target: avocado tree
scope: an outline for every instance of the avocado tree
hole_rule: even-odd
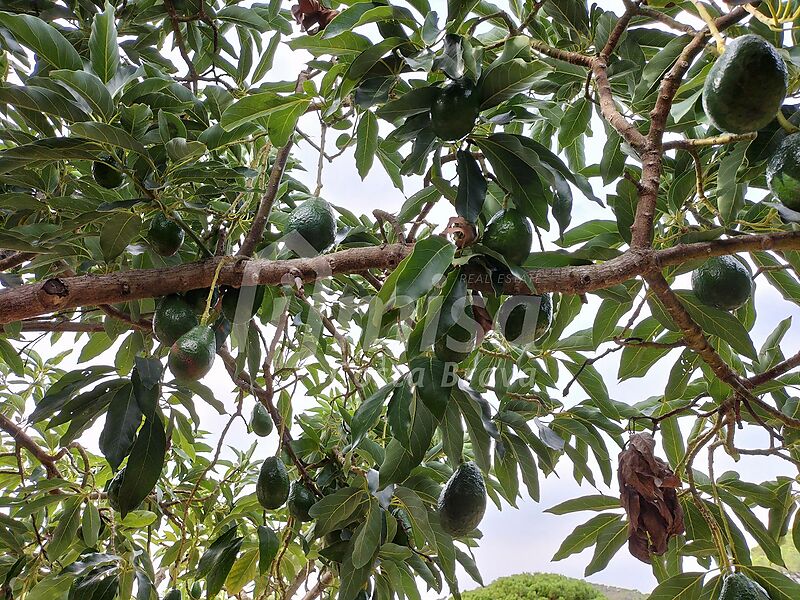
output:
[[[560,462],[570,466],[576,480],[612,491],[571,499],[550,511],[598,513],[567,538],[556,558],[594,547],[587,575],[602,570],[625,545],[661,581],[650,600],[716,598],[800,599],[800,586],[774,568],[752,565],[749,548],[755,541],[776,566],[786,537],[799,547],[800,400],[792,394],[800,376],[795,332],[787,318],[756,349],[757,289],[774,288],[788,305],[800,303],[800,139],[792,96],[798,88],[797,2],[773,0],[759,2],[538,0],[503,4],[472,0],[342,3],[215,0],[2,0],[0,22],[4,80],[0,90],[0,325],[0,595],[40,600],[180,597],[415,599],[423,588],[458,597],[457,565],[480,582],[471,550],[480,543],[479,525],[488,500],[507,510],[523,496],[536,501]],[[405,202],[354,215],[346,200],[322,194],[323,174],[350,160],[361,177],[383,170]],[[724,454],[782,463],[786,475],[759,483],[713,467]],[[612,398],[598,368],[617,356],[620,380],[641,379],[645,392],[636,404]],[[663,392],[646,383],[654,368],[670,373]],[[228,435],[240,418],[250,422],[248,439]],[[308,59],[299,72],[286,72],[288,53]],[[301,165],[298,150],[319,160]],[[592,326],[574,326],[588,311]]]

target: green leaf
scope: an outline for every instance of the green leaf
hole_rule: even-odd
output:
[[[510,192],[516,206],[537,225],[545,229],[550,229],[547,217],[548,207],[541,180],[531,162],[538,163],[538,156],[523,146],[515,136],[499,132],[486,138],[475,138],[475,142],[489,161],[500,184]]]
[[[565,112],[559,126],[559,145],[563,148],[570,146],[575,140],[585,132],[589,124],[591,117],[591,103],[585,98],[581,97],[571,106]]]
[[[412,394],[409,409],[411,423],[409,429],[409,438],[407,442],[403,442],[393,437],[386,446],[385,457],[379,471],[379,485],[381,489],[391,483],[398,483],[404,481],[415,467],[421,463],[431,443],[437,423],[436,419],[423,403],[418,398],[418,394]]]
[[[705,573],[688,572],[674,576],[659,584],[650,595],[648,600],[698,600],[702,589],[702,583]]]
[[[124,130],[114,126],[103,123],[91,122],[74,123],[70,128],[72,136],[84,138],[104,144],[106,144],[132,151],[144,156],[147,153],[143,145],[135,138]]]
[[[362,180],[366,177],[373,163],[378,143],[378,124],[376,116],[371,112],[367,111],[362,114],[356,133],[356,141],[355,158],[357,171]]]
[[[478,85],[480,96],[480,108],[483,110],[494,107],[518,94],[525,92],[532,86],[535,81],[543,77],[548,71],[546,64],[539,62],[527,62],[518,58],[499,65],[487,71],[481,79]]]
[[[63,556],[76,540],[77,532],[81,522],[81,509],[83,498],[79,496],[75,496],[65,501],[63,508],[47,548],[48,557],[52,560],[57,560]]]
[[[378,109],[376,113],[378,117],[393,123],[397,122],[399,119],[408,117],[419,114],[428,112],[434,99],[439,92],[439,88],[435,86],[427,86],[412,89],[395,100],[388,102]]]
[[[741,522],[746,530],[753,536],[771,563],[782,566],[786,566],[783,559],[780,545],[770,534],[767,529],[747,504],[734,495],[720,488],[718,492],[723,502],[728,505],[735,515]]]
[[[260,59],[255,69],[251,78],[252,83],[256,83],[262,80],[272,68],[276,51],[280,44],[281,38],[281,32],[276,32],[270,39],[266,49],[262,54]]]
[[[575,528],[575,530],[566,537],[552,559],[554,561],[559,561],[573,554],[581,552],[595,543],[600,532],[607,526],[619,521],[620,516],[616,514],[603,513],[592,518],[585,523]]]
[[[561,515],[581,511],[602,511],[621,508],[619,498],[599,494],[585,496],[568,500],[550,508],[544,511],[556,515]]]
[[[590,562],[585,569],[584,576],[587,577],[592,574],[602,571],[616,554],[626,543],[628,539],[628,524],[621,519],[617,522],[613,522],[608,525],[598,534],[594,554]]]
[[[379,5],[373,2],[360,2],[350,6],[337,15],[325,28],[323,32],[323,38],[328,39],[352,30],[364,24],[390,20],[405,23],[413,28],[417,26],[416,20],[407,8],[385,5]]]
[[[772,568],[761,566],[740,566],[742,571],[762,586],[768,593],[771,600],[796,600],[800,595],[800,585],[782,573]]]
[[[244,587],[255,579],[259,552],[257,548],[251,548],[242,553],[240,557],[236,560],[229,572],[225,580],[225,587],[228,594],[234,596],[240,593]]]
[[[366,50],[372,46],[371,40],[365,36],[351,32],[346,32],[332,38],[327,39],[323,37],[324,31],[312,36],[305,35],[296,37],[288,42],[288,46],[293,50],[306,50],[315,56],[328,54],[334,56],[344,56],[358,54]]]
[[[478,2],[478,0],[448,0],[447,4],[448,8],[447,17],[448,31],[457,31],[459,27]]]
[[[731,151],[726,154],[720,163],[717,175],[717,204],[723,223],[730,223],[736,219],[739,212],[744,205],[745,185],[737,183],[737,172],[743,163],[747,149],[750,145],[750,141],[736,143]]]
[[[368,492],[362,488],[346,487],[324,497],[311,507],[309,514],[316,519],[315,528],[316,535],[321,536],[332,531],[345,522],[369,500]]]
[[[107,120],[113,116],[115,109],[113,100],[105,85],[96,75],[83,71],[53,70],[50,75],[55,79],[64,82],[81,96],[89,105],[94,113]]]
[[[477,161],[469,151],[457,150],[457,159],[458,191],[455,205],[456,213],[471,223],[476,223],[482,211],[486,196],[487,188],[487,182]]]
[[[73,101],[52,90],[36,86],[16,86],[5,84],[0,87],[0,101],[21,108],[35,111],[55,116],[63,119],[68,122],[82,121],[90,117]]]
[[[371,563],[381,541],[381,529],[384,517],[382,509],[376,500],[371,500],[366,519],[359,527],[355,533],[352,546],[352,552],[351,559],[354,568],[359,569]]]
[[[120,511],[123,517],[129,512],[133,510],[153,491],[162,471],[165,460],[167,441],[161,418],[157,415],[152,418],[146,418],[138,433],[132,449],[125,469],[119,494]]]
[[[142,413],[135,397],[132,384],[126,384],[117,390],[112,399],[106,417],[105,425],[99,439],[99,447],[114,471],[118,469],[123,460],[127,457],[132,448],[138,430],[142,420]]]
[[[267,526],[259,526],[257,531],[259,548],[259,574],[262,575],[268,573],[275,558],[280,548],[280,541],[277,535],[273,529]]]
[[[385,309],[402,307],[412,303],[430,291],[441,279],[445,271],[451,264],[455,254],[455,247],[446,239],[436,236],[431,236],[416,243],[411,254],[402,261],[387,279],[377,297],[382,301]]]
[[[92,68],[97,76],[105,83],[110,82],[116,74],[120,64],[114,8],[110,2],[106,0],[104,11],[93,18],[89,43],[89,51]]]
[[[736,352],[757,361],[757,352],[749,335],[743,324],[733,315],[725,311],[702,304],[691,291],[677,290],[676,294],[692,317],[707,334],[715,335],[730,345]],[[661,323],[673,330],[678,330],[675,326],[661,304],[654,300],[649,303],[654,315]]]
[[[46,62],[56,69],[82,70],[83,65],[80,56],[71,43],[54,27],[39,18],[29,15],[14,15],[0,11],[0,24],[9,29],[18,41],[32,50]]]
[[[402,486],[397,486],[394,491],[394,496],[400,503],[411,522],[413,531],[420,534],[432,546],[436,546],[436,536],[428,518],[428,511],[417,493],[410,489]]]
[[[236,560],[237,555],[243,542],[244,537],[236,537],[236,527],[234,526],[224,533],[214,542],[209,547],[201,558],[197,568],[198,576],[206,576],[206,598],[209,600],[217,595],[222,588]]]
[[[351,442],[350,447],[354,448],[357,447],[367,434],[378,422],[386,399],[396,386],[394,382],[380,388],[363,402],[356,411],[350,424],[351,430]]]
[[[100,245],[104,258],[107,262],[111,262],[123,252],[130,242],[134,240],[139,234],[142,226],[142,222],[139,216],[134,213],[125,213],[116,213],[103,225],[100,235]]]
[[[297,110],[305,112],[310,103],[310,98],[300,95],[281,96],[273,92],[259,92],[245,97],[226,108],[222,115],[220,122],[221,126],[228,131],[259,118],[267,117],[279,111],[289,111],[293,114]]]
[[[97,544],[101,525],[101,520],[98,508],[91,501],[87,503],[82,515],[81,524],[82,538],[87,547],[92,548]]]
[[[0,358],[17,376],[24,377],[25,373],[23,360],[21,356],[15,348],[7,340],[0,338]]]

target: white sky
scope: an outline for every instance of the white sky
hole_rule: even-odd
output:
[[[486,584],[498,577],[521,572],[554,572],[580,578],[591,557],[593,549],[559,562],[549,561],[564,537],[595,513],[558,516],[546,514],[543,510],[569,498],[597,492],[587,484],[579,487],[572,478],[570,461],[564,457],[559,470],[560,478],[552,477],[541,481],[541,503],[534,503],[528,498],[519,500],[519,511],[507,506],[500,513],[491,502],[480,528],[484,535],[481,545],[475,552],[478,566]],[[343,206],[356,214],[370,214],[375,207],[396,214],[406,197],[393,186],[377,160],[363,183],[359,178],[351,149],[324,170],[322,196],[334,204]],[[644,379],[633,379],[621,385],[616,383],[619,352],[594,365],[601,371],[613,398],[630,404],[640,401],[663,388],[671,362],[666,358]],[[635,559],[623,548],[603,571],[588,578],[592,582],[650,591],[656,583],[649,567]],[[757,348],[779,321],[789,315],[800,316],[796,306],[786,303],[762,278],[757,285],[756,302],[759,318],[752,336]],[[744,458],[735,466],[745,480],[759,482],[788,472],[780,461]],[[274,64],[278,65],[267,78],[276,80],[293,80],[310,56],[304,52],[293,52],[281,44]],[[235,393],[226,372],[219,362],[204,381],[229,408],[235,404]],[[614,219],[612,210],[599,208],[576,191],[573,212],[573,225],[594,218]],[[317,152],[302,140],[293,150],[308,170],[292,172],[314,190]],[[213,410],[197,402],[204,430],[217,430],[208,443],[215,443],[224,422]],[[599,161],[604,135],[599,122],[595,122],[592,129],[600,135],[586,144],[588,164]],[[590,326],[598,303],[593,299],[566,333]],[[241,448],[253,441],[240,420],[234,424],[228,439]],[[430,215],[429,222],[444,223],[455,213],[445,200],[441,200]],[[259,441],[256,459],[274,454],[277,435]],[[301,120],[301,128],[317,140],[319,129],[314,114]],[[314,402],[310,399],[296,396],[293,400],[295,415]],[[81,439],[96,452],[97,425]],[[421,179],[407,178],[405,193],[410,195],[421,188]],[[798,351],[793,343],[798,337],[789,333],[784,351],[788,355]],[[567,400],[571,404],[585,399],[583,392],[576,386]],[[431,0],[441,19],[446,12],[445,0]],[[462,588],[472,588],[476,584],[462,571],[459,577]],[[726,457],[719,461],[718,474],[734,464]],[[600,483],[600,491],[614,496],[618,493],[615,481],[609,490]],[[58,345],[58,350],[69,347],[73,336],[66,335]],[[742,446],[755,446],[759,440],[742,436]],[[328,146],[330,154],[338,132],[330,132]],[[619,10],[620,0],[609,0],[602,3]],[[604,196],[598,180],[592,180],[597,195]],[[246,414],[252,406],[252,399],[248,399]],[[612,458],[617,452],[610,447]],[[71,368],[66,360],[63,368]]]

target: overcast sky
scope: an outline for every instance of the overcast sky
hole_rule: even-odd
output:
[[[560,516],[547,515],[543,510],[568,498],[597,492],[587,484],[579,488],[572,478],[570,461],[563,459],[559,470],[560,478],[552,477],[542,481],[541,503],[535,503],[527,498],[519,501],[519,511],[507,506],[500,512],[491,503],[481,526],[484,536],[480,547],[475,551],[477,562],[486,583],[498,577],[526,571],[558,572],[581,579],[593,549],[559,562],[549,561],[563,539],[577,525],[588,519],[594,513]],[[352,151],[348,151],[332,165],[327,165],[323,173],[322,197],[357,214],[370,214],[375,207],[396,214],[407,196],[422,188],[420,178],[407,178],[405,194],[394,188],[377,160],[363,183],[356,171]],[[614,399],[633,404],[663,388],[671,361],[666,359],[644,379],[635,379],[620,385],[615,384],[619,354],[613,354],[595,365],[603,375]],[[656,585],[650,567],[631,557],[624,548],[612,560],[607,569],[589,578],[594,582],[649,591]],[[787,303],[762,279],[757,285],[756,304],[759,317],[753,336],[757,348],[782,318],[798,315],[796,306]],[[769,460],[744,459],[736,465],[743,479],[759,482],[787,471],[779,461]],[[281,44],[270,79],[293,80],[309,56],[304,52],[293,53]],[[235,393],[227,375],[219,362],[204,381],[228,407],[234,407]],[[602,209],[587,200],[575,189],[573,225],[592,218],[614,219],[611,209]],[[317,152],[308,144],[301,141],[294,151],[309,171],[292,173],[314,189]],[[205,430],[219,430],[224,422],[215,412],[198,403]],[[566,333],[590,326],[598,302],[593,300]],[[603,127],[595,123],[594,131],[602,133],[595,141],[587,143],[588,162],[598,162],[603,140]],[[445,200],[441,200],[428,220],[444,224],[455,212]],[[248,435],[240,420],[234,426],[228,438],[249,445],[255,437]],[[274,454],[277,437],[273,435],[259,441],[258,459]],[[315,115],[309,115],[300,123],[303,130],[313,136],[318,134]],[[99,431],[97,426],[81,440],[97,451],[96,438]],[[569,405],[586,399],[577,386],[564,401]],[[296,413],[312,403],[310,399],[296,396],[293,400]],[[446,14],[446,1],[432,0],[431,4],[441,17]],[[742,446],[753,446],[763,440],[742,436]],[[463,588],[475,587],[463,571],[459,578]],[[613,495],[618,495],[615,481],[609,490],[601,484],[600,491]],[[58,348],[70,346],[71,336],[65,336]],[[594,179],[595,193],[602,197],[604,191]],[[603,5],[618,7],[622,2],[604,0]],[[718,473],[723,472],[730,461],[721,460]],[[329,148],[333,148],[336,135],[329,135]],[[787,355],[795,352],[797,347],[784,347]],[[785,337],[790,343],[797,338],[791,333]],[[248,399],[248,413],[253,399]],[[44,352],[40,344],[36,350]]]

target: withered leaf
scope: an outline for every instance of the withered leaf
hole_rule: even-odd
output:
[[[618,475],[622,505],[628,515],[628,532],[629,550],[633,556],[646,563],[651,563],[651,554],[661,555],[666,552],[670,538],[684,532],[684,515],[677,496],[677,490],[681,485],[680,480],[665,462],[654,455],[655,441],[649,432],[631,435],[627,448],[620,453]]]

